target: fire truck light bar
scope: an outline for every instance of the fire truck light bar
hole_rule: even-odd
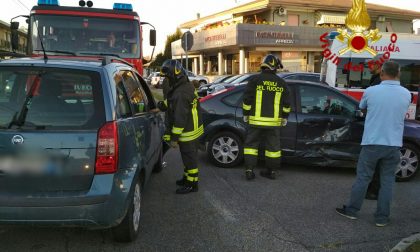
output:
[[[38,5],[50,5],[59,6],[59,1],[57,0],[38,0]]]
[[[114,3],[113,8],[115,10],[124,10],[133,11],[133,9],[132,4],[122,3]]]

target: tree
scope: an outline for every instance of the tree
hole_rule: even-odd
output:
[[[168,35],[166,40],[165,45],[164,52],[162,53],[157,54],[155,60],[151,63],[151,67],[160,67],[165,60],[170,59],[172,58],[171,45],[171,43],[177,40],[181,39],[182,35],[181,30],[178,28],[175,32],[175,33]]]

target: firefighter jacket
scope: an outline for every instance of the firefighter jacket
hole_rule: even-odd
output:
[[[202,124],[200,106],[198,101],[198,97],[193,86],[184,75],[170,90],[167,95],[167,100],[168,108],[166,120],[166,132],[164,136],[164,140],[169,141],[189,142],[198,139],[204,132],[204,128]]]
[[[251,78],[246,87],[243,99],[243,112],[244,116],[249,116],[249,125],[252,127],[280,127],[282,124],[282,119],[287,119],[291,110],[290,105],[289,90],[284,80],[276,75],[275,71],[267,70],[262,70],[261,73]]]

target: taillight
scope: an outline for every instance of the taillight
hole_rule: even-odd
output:
[[[97,141],[96,153],[95,174],[103,174],[114,173],[117,171],[118,161],[118,138],[117,125],[115,121],[112,122],[108,122],[99,129]]]

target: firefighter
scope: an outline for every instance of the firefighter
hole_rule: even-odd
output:
[[[167,106],[166,131],[163,139],[168,142],[172,148],[179,148],[184,166],[184,174],[182,178],[175,183],[181,187],[176,190],[176,194],[185,194],[198,191],[198,176],[197,147],[197,139],[203,134],[204,130],[201,120],[201,114],[197,96],[193,85],[190,83],[180,62],[176,60],[166,60],[161,67],[161,75],[165,77],[169,84],[169,89],[166,95],[167,101]]]
[[[248,123],[247,134],[244,147],[244,151],[246,170],[246,176],[247,180],[251,180],[255,178],[254,169],[256,167],[260,143],[264,143],[265,153],[266,169],[260,172],[261,176],[271,179],[275,179],[275,174],[274,169],[280,166],[281,151],[280,144],[280,128],[287,125],[287,119],[291,109],[290,108],[289,91],[284,80],[276,75],[276,70],[283,67],[279,59],[273,55],[269,54],[263,60],[261,67],[261,73],[253,77],[249,82],[244,93],[243,106],[244,122]]]

